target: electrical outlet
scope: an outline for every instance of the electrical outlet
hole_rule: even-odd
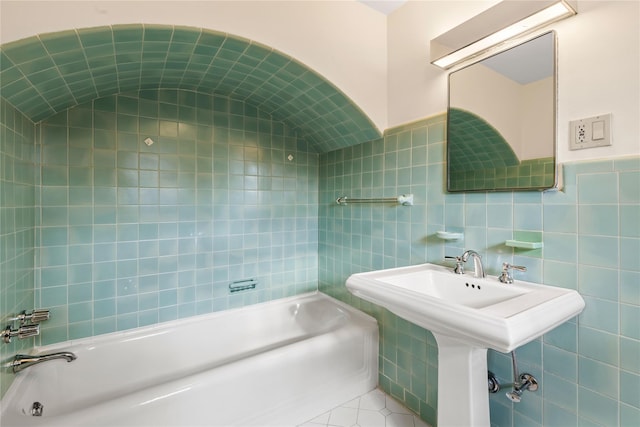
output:
[[[569,146],[570,150],[575,150],[598,147],[611,145],[611,114],[603,114],[605,115],[596,116],[573,121],[570,121],[570,133]]]
[[[576,129],[575,142],[578,144],[583,144],[586,140],[586,125],[583,123],[581,123],[577,125]]]

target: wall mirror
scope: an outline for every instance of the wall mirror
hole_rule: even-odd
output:
[[[452,192],[475,191],[542,190],[557,186],[556,157],[556,34],[552,31],[538,36],[523,43],[453,72],[449,76],[449,104],[447,113],[447,190]]]

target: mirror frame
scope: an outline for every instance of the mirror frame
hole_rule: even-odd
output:
[[[507,48],[483,57],[470,64],[452,71],[448,76],[448,98],[446,128],[446,191],[451,193],[480,192],[521,191],[543,191],[558,188],[559,183],[558,174],[559,169],[557,159],[557,115],[558,69],[557,62],[558,58],[557,49],[557,35],[555,31],[551,30],[528,38],[511,45]],[[459,71],[463,70],[478,64],[487,59],[516,48],[531,41],[550,34],[552,37],[553,73],[552,89],[553,87],[552,102],[552,119],[553,135],[551,143],[553,144],[552,150],[553,178],[553,182],[545,185],[536,185],[510,186],[505,183],[505,187],[459,188],[460,187],[452,188],[451,179],[452,175],[450,158],[451,154],[450,136],[451,124],[451,81],[452,75]],[[491,171],[493,170],[502,174],[512,173],[512,170],[507,173],[507,169],[518,166],[507,166],[503,168],[487,169],[481,169],[478,171]]]

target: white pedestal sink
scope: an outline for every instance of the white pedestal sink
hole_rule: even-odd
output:
[[[476,278],[467,274],[459,275],[444,267],[431,264],[405,267],[355,274],[348,278],[346,285],[351,293],[363,299],[381,306],[401,317],[432,332],[437,342],[439,354],[438,377],[438,427],[490,426],[489,413],[486,352],[488,348],[507,353],[535,339],[580,313],[584,307],[584,301],[577,291],[521,281],[508,284],[500,283],[496,277]]]

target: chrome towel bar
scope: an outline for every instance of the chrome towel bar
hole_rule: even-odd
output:
[[[249,279],[246,279],[234,281],[229,284],[229,292],[233,293],[246,290],[255,289],[258,283],[257,279],[253,278]]]
[[[396,203],[400,204],[404,206],[408,206],[413,205],[413,194],[404,194],[397,197],[381,198],[349,198],[346,196],[339,196],[336,200],[337,205],[346,205],[350,203]]]

